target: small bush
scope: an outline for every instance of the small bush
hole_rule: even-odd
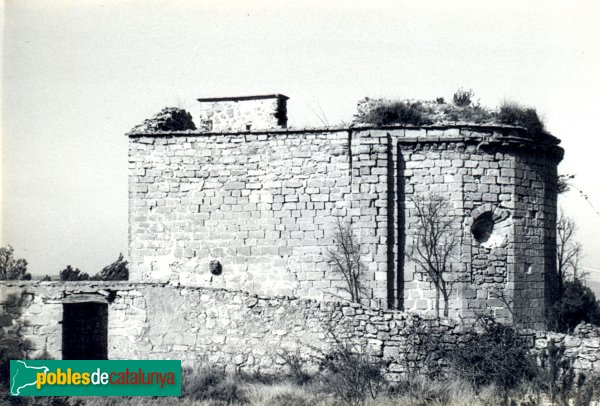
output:
[[[194,400],[212,400],[230,404],[237,402],[241,403],[246,401],[245,395],[240,385],[239,381],[226,374],[225,370],[213,366],[200,369],[186,369],[183,371],[182,386],[182,396]]]
[[[512,327],[504,325],[486,317],[478,319],[478,325],[482,328],[482,332],[472,335],[471,340],[459,344],[453,350],[448,352],[448,359],[452,373],[457,377],[471,383],[476,389],[488,385],[494,385],[501,389],[506,390],[514,388],[523,381],[531,380],[537,375],[534,360],[528,355],[528,349],[524,340]]]
[[[563,296],[554,305],[549,327],[555,331],[569,333],[579,324],[583,322],[600,325],[600,305],[591,289],[585,286],[578,278],[572,281],[565,281],[563,287]]]
[[[554,340],[550,340],[546,349],[542,350],[539,356],[538,386],[541,391],[548,394],[551,403],[563,406],[589,406],[593,398],[598,398],[599,392],[597,388],[600,386],[600,379],[597,375],[589,377],[582,373],[576,373],[573,367],[573,360],[565,355],[565,349],[564,345],[557,345]]]
[[[337,348],[321,360],[320,368],[325,372],[324,379],[328,389],[333,392],[335,396],[342,400],[349,405],[360,405],[364,404],[367,398],[376,399],[385,384],[385,380],[381,372],[381,361],[375,360],[367,354],[364,347],[356,346],[345,343],[338,343]]]
[[[379,126],[399,124],[420,126],[432,124],[446,125],[453,123],[467,123],[489,125],[496,125],[501,124],[525,127],[532,138],[545,137],[550,140],[554,139],[546,130],[543,122],[538,115],[535,108],[522,106],[513,102],[505,102],[498,109],[492,109],[482,106],[477,102],[473,100],[474,95],[472,91],[460,89],[453,95],[452,102],[446,102],[442,96],[430,101],[397,100],[373,99],[366,98],[359,102],[358,112],[355,116],[355,122],[361,123],[372,124]]]
[[[407,335],[406,339],[407,349],[396,361],[402,366],[409,376],[424,376],[430,379],[437,379],[442,375],[443,369],[443,359],[448,350],[446,344],[443,339],[443,335],[436,331],[428,321],[417,318],[413,318],[407,326]]]
[[[59,277],[61,281],[82,281],[89,280],[90,277],[86,272],[82,272],[78,267],[74,269],[69,265],[59,273]]]
[[[500,107],[497,119],[502,124],[521,126],[527,129],[530,135],[534,137],[540,137],[547,134],[544,124],[539,117],[535,108],[529,107],[525,107],[513,102],[506,102]]]
[[[372,109],[368,112],[362,120],[368,123],[374,124],[378,126],[397,124],[413,125],[417,126],[422,125],[431,124],[432,122],[427,116],[424,108],[422,104],[418,102],[400,101],[393,101],[391,102],[387,102]]]
[[[312,377],[305,371],[304,366],[304,361],[297,350],[296,352],[285,351],[280,354],[281,358],[286,362],[284,363],[288,366],[289,372],[289,377],[293,382],[297,384],[302,385],[310,381]]]
[[[99,281],[128,280],[129,276],[128,261],[124,260],[123,254],[120,252],[118,259],[114,262],[108,265],[96,274],[91,276],[77,268],[74,269],[69,265],[58,274],[61,281],[84,281],[88,280]]]
[[[479,124],[486,123],[493,121],[493,114],[487,109],[479,105],[469,105],[458,109],[448,109],[448,117],[452,119],[452,121],[459,122],[475,123]]]
[[[124,260],[123,254],[121,253],[116,261],[105,267],[96,275],[91,279],[98,280],[106,281],[115,280],[128,280],[129,276],[128,261]]]
[[[540,364],[538,379],[540,388],[545,392],[549,394],[553,401],[559,394],[565,394],[571,390],[574,380],[574,371],[572,367],[572,360],[564,356],[565,347],[557,345],[551,338],[546,349],[542,350],[539,356]]]
[[[472,103],[473,91],[471,90],[466,91],[461,88],[456,92],[454,93],[453,98],[453,102],[456,106],[460,107],[464,107],[468,106]]]

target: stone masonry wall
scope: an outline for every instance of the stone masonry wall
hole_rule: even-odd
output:
[[[26,339],[27,357],[33,357],[45,354],[57,359],[62,359],[62,303],[72,303],[80,298],[105,299],[109,306],[108,327],[108,359],[180,359],[188,366],[209,363],[247,371],[276,372],[286,371],[285,362],[281,355],[286,351],[295,353],[298,348],[305,356],[318,350],[326,352],[332,348],[331,330],[340,339],[363,345],[374,356],[385,360],[387,378],[395,379],[406,370],[405,356],[410,350],[411,335],[416,324],[425,323],[431,331],[445,336],[445,342],[456,343],[467,338],[464,327],[456,322],[426,319],[398,311],[370,308],[346,302],[323,302],[285,297],[264,298],[239,292],[200,288],[177,287],[164,284],[128,283],[103,283],[11,282],[0,285],[2,332],[1,345],[6,345],[8,340]],[[527,330],[522,333],[528,337],[532,350],[539,351],[547,347],[550,339],[565,345],[567,356],[572,357],[578,370],[600,372],[600,338],[586,334],[587,338]]]
[[[277,129],[285,128],[287,124],[286,103],[287,97],[283,95],[270,95],[268,96],[263,96],[228,98],[198,99],[200,102],[197,115],[199,125],[206,128],[210,131],[220,132],[223,131],[243,131],[254,130]]]
[[[399,139],[399,159],[404,170],[402,182],[406,198],[401,204],[407,233],[405,249],[409,252],[418,224],[412,199],[433,194],[446,198],[451,207],[450,214],[457,223],[458,249],[449,261],[456,273],[445,277],[457,281],[450,302],[450,312],[465,318],[472,318],[487,311],[497,319],[536,329],[544,329],[544,301],[551,290],[548,279],[555,271],[556,169],[560,154],[539,148],[543,143],[528,142],[518,130],[508,128],[476,129],[463,128],[457,131],[445,131],[416,139]],[[428,280],[417,266],[409,261],[404,264],[404,308],[420,311],[431,309],[434,296]],[[518,146],[498,141],[514,139],[524,144]]]
[[[554,263],[556,207],[556,167],[562,152],[557,146],[528,138],[525,130],[514,127],[459,126],[403,127],[225,133],[167,133],[130,134],[130,255],[134,280],[179,282],[186,285],[238,289],[269,295],[282,294],[313,298],[345,296],[342,276],[334,272],[327,260],[327,250],[334,246],[333,236],[336,216],[352,223],[361,245],[363,261],[368,269],[363,278],[367,304],[431,314],[434,307],[435,289],[422,270],[409,260],[418,223],[412,199],[437,195],[448,200],[459,243],[449,261],[452,271],[445,276],[455,282],[449,302],[451,316],[472,318],[482,313],[491,313],[500,320],[531,328],[544,327],[544,301],[548,302]],[[224,268],[221,275],[210,274],[208,263],[219,260]]]
[[[443,277],[455,283],[450,299],[451,316],[473,317],[476,310],[493,311],[504,306],[493,296],[494,292],[503,293],[507,280],[507,260],[508,238],[513,232],[507,227],[497,242],[487,247],[477,242],[470,231],[471,211],[478,209],[487,211],[502,207],[511,194],[506,192],[500,199],[501,189],[494,175],[500,172],[499,166],[511,160],[508,154],[487,154],[476,150],[476,146],[463,143],[443,143],[427,142],[416,149],[414,145],[401,144],[400,153],[405,169],[403,174],[405,187],[404,214],[407,233],[405,251],[409,254],[413,249],[415,236],[421,227],[413,199],[423,198],[427,199],[432,195],[440,196],[449,202],[448,214],[455,223],[457,246],[449,261],[452,272]],[[407,259],[404,271],[404,308],[420,311],[433,311],[435,294],[429,280],[416,264]],[[506,314],[494,314],[501,319],[506,319]]]
[[[544,272],[544,270],[556,270],[557,180],[557,165],[550,161],[541,153],[521,153],[515,153],[514,166],[506,179],[507,183],[515,180],[514,205],[514,229],[515,237],[513,266],[515,267],[512,283],[515,313],[518,317],[517,323],[526,324],[544,315],[544,310],[549,308],[556,298],[557,292],[555,272]]]
[[[325,258],[327,248],[333,245],[334,216],[345,217],[350,187],[347,136],[344,132],[316,132],[304,134],[266,134],[139,137],[132,139],[130,145],[130,248],[131,278],[139,280],[166,281],[228,289],[242,289],[263,294],[295,294],[306,297],[319,297],[326,291],[337,295],[342,277],[331,273]],[[212,275],[209,270],[209,261],[221,261],[222,275]]]

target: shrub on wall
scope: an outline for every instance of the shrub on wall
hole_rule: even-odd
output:
[[[521,126],[527,129],[530,135],[534,137],[540,137],[546,134],[545,125],[539,117],[535,108],[522,106],[514,102],[505,102],[500,108],[498,112],[498,121],[502,124]]]
[[[431,124],[438,124],[467,123],[497,125],[501,124],[519,126],[526,128],[530,136],[536,138],[546,136],[550,136],[546,129],[535,108],[523,106],[513,102],[506,102],[496,109],[490,109],[482,106],[477,102],[473,102],[474,95],[472,91],[459,89],[453,96],[452,103],[448,103],[441,97],[431,101],[399,100],[392,101],[383,99],[372,99],[366,98],[359,102],[358,112],[355,117],[355,122],[372,124],[377,126],[398,124],[419,126]]]
[[[487,316],[480,316],[473,325],[467,325],[460,340],[455,337],[448,337],[446,333],[437,330],[426,320],[414,319],[408,327],[407,352],[398,360],[410,375],[420,375],[432,379],[456,379],[466,382],[477,390],[492,385],[503,391],[515,388],[524,381],[531,381],[537,376],[535,361],[528,353],[529,348],[524,338],[512,327],[502,324]]]
[[[455,92],[453,96],[453,101],[456,106],[463,107],[469,106],[471,104],[473,95],[473,91],[471,90],[463,90],[462,88]]]
[[[369,111],[363,119],[365,122],[374,124],[379,126],[384,125],[399,124],[414,125],[416,126],[430,124],[433,122],[427,117],[427,112],[421,103],[417,102],[403,101],[390,101],[376,107]]]
[[[470,383],[477,388],[492,384],[504,390],[512,389],[523,381],[532,380],[536,375],[535,362],[528,353],[528,349],[525,341],[512,327],[497,322],[493,319],[488,317],[478,318],[477,325],[482,331],[472,335],[470,339],[458,344],[454,349],[448,352],[448,360],[451,371],[458,377]]]

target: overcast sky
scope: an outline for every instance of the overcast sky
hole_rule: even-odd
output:
[[[599,147],[600,89],[600,1],[362,1],[129,1],[121,0],[51,1],[5,0],[3,48],[3,148],[2,245],[13,244],[18,256],[28,259],[32,273],[55,275],[68,264],[93,274],[117,258],[119,252],[127,253],[127,138],[122,134],[167,105],[193,109],[197,97],[279,93],[289,96],[288,112],[291,126],[319,125],[323,116],[331,124],[350,120],[358,100],[364,97],[450,98],[458,88],[472,89],[483,105],[495,106],[508,99],[535,106],[544,118],[550,131],[563,140],[566,155],[559,172],[576,174],[575,185],[588,195],[589,202],[575,190],[560,198],[560,204],[579,225],[578,237],[585,247],[585,267],[600,268],[600,216],[592,206],[600,209]]]

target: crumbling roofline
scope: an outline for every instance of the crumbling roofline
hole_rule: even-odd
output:
[[[124,134],[129,137],[152,136],[203,136],[226,135],[249,135],[272,134],[296,134],[320,132],[327,132],[331,133],[336,132],[384,130],[425,130],[425,131],[458,129],[467,131],[500,132],[504,134],[510,132],[518,132],[527,138],[527,131],[524,127],[508,125],[495,124],[476,124],[435,124],[418,126],[406,125],[388,125],[384,126],[366,125],[357,125],[333,127],[312,127],[298,128],[266,129],[235,131],[211,131],[195,130],[173,131],[131,131]],[[556,142],[549,142],[556,145],[561,141],[553,137]]]
[[[254,100],[265,99],[278,98],[282,98],[286,100],[290,98],[282,94],[268,94],[266,95],[262,95],[240,96],[225,97],[203,98],[195,99],[200,102],[210,102],[231,101],[241,101]]]

